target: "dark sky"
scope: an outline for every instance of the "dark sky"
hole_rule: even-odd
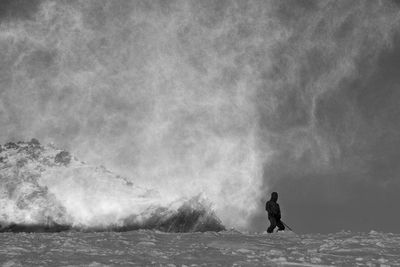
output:
[[[0,3],[0,18],[3,23],[6,21],[24,20],[29,19],[33,19],[40,5],[41,0],[2,0]]]
[[[202,192],[214,202],[217,212],[228,225],[235,225],[235,221],[246,220],[246,226],[241,222],[235,226],[257,231],[265,230],[267,221],[262,202],[274,191],[279,192],[284,221],[298,232],[332,232],[342,230],[399,232],[400,218],[395,205],[400,202],[400,104],[400,7],[396,1],[312,1],[308,0],[242,1],[207,0],[201,1],[14,1],[0,1],[0,143],[36,137],[44,143],[53,142],[70,150],[80,158],[95,164],[102,164],[141,183],[156,184],[184,191],[185,196]]]

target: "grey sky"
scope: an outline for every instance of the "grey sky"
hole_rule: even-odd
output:
[[[264,230],[267,222],[262,201],[273,191],[279,191],[284,221],[300,232],[331,232],[343,229],[366,231],[373,229],[397,233],[400,217],[394,206],[399,203],[400,115],[400,63],[399,6],[393,1],[97,1],[1,1],[0,10],[0,142],[38,137],[43,142],[54,142],[70,150],[84,160],[105,165],[132,178],[144,176],[157,180],[162,174],[171,177],[172,184],[209,185],[215,183],[222,200],[242,201],[237,188],[245,189],[247,176],[262,171],[258,178],[248,178],[257,197],[257,210],[247,214],[239,208],[231,214],[249,216],[249,230]]]

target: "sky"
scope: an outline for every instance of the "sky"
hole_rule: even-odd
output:
[[[400,160],[400,91],[398,87],[400,79],[400,5],[398,1],[312,1],[308,0],[242,1],[207,0],[203,1],[120,1],[90,0],[86,1],[10,0],[0,3],[0,143],[37,138],[43,143],[53,143],[68,150],[81,159],[93,164],[103,165],[130,178],[133,182],[158,189],[163,193],[189,197],[200,193],[209,198],[225,225],[253,231],[264,231],[268,225],[264,206],[272,191],[278,191],[284,221],[298,233],[333,232],[341,230],[399,232],[400,218],[395,205],[400,202]]]

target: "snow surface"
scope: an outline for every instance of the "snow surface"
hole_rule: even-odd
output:
[[[72,231],[57,233],[0,233],[0,266],[146,266],[382,266],[400,266],[400,234],[380,233],[373,231],[369,233],[360,233],[342,232],[325,235],[317,234],[297,235],[291,232],[271,234],[242,234],[234,231],[195,233],[167,233],[150,230],[141,230],[128,232],[76,232]]]

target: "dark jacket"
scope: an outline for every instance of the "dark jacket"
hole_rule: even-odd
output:
[[[268,213],[268,217],[273,217],[277,219],[279,219],[281,218],[281,214],[279,205],[277,202],[277,197],[274,197],[274,194],[268,202],[266,202],[266,208],[265,208]]]

